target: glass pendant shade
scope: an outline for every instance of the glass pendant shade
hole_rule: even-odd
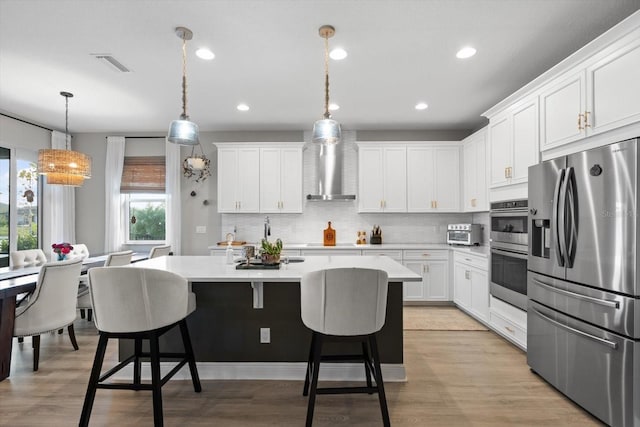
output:
[[[82,185],[85,179],[91,178],[91,157],[79,152],[65,149],[41,149],[38,153],[38,170],[40,174],[46,175],[48,184],[72,186],[77,187]]]
[[[186,119],[179,119],[171,122],[169,132],[167,138],[169,142],[184,145],[197,145],[199,142],[199,129],[197,124]]]
[[[340,124],[336,121],[332,119],[323,119],[315,122],[313,127],[312,138],[312,143],[331,144],[335,144],[340,143],[341,139],[341,128]]]

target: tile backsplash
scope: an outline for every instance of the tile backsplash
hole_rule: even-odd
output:
[[[269,214],[271,229],[270,239],[281,238],[285,243],[321,243],[323,239],[323,231],[327,226],[328,221],[332,221],[332,226],[336,231],[336,242],[341,243],[355,243],[358,229],[367,231],[367,242],[374,225],[379,225],[382,230],[383,243],[446,243],[446,226],[450,223],[465,223],[473,221],[488,224],[488,215],[465,213],[430,214],[422,213],[371,213],[361,214],[357,212],[358,201],[304,201],[302,214]],[[236,240],[258,243],[263,236],[265,214],[221,214],[221,241],[228,232],[236,232]],[[344,160],[343,165],[343,189],[345,194],[357,194],[357,174],[358,167],[355,132],[345,131],[343,135]],[[303,154],[304,181],[303,185],[304,195],[317,193],[316,185],[317,177],[317,148],[307,143]],[[310,140],[309,132],[304,134],[305,142]],[[486,243],[488,242],[488,231],[485,225]]]

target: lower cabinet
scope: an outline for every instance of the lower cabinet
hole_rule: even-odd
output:
[[[449,301],[449,261],[448,250],[405,250],[403,256],[403,265],[423,277],[421,282],[405,282],[403,286],[403,297],[404,301]]]
[[[453,282],[454,290],[454,303],[477,319],[487,323],[489,322],[489,293],[488,270],[488,263],[486,257],[458,253],[454,253],[454,278]]]
[[[490,327],[496,332],[522,349],[526,351],[527,345],[527,312],[504,302],[496,298],[490,297]]]

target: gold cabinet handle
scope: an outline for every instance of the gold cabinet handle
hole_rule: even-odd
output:
[[[465,279],[469,280],[470,278],[470,272],[467,270],[465,270]]]
[[[582,118],[585,116],[581,113],[579,113],[578,116],[578,121],[577,126],[578,124],[578,130],[582,130],[585,128],[582,125]]]
[[[424,268],[425,266],[425,272],[428,273],[430,272],[429,267],[429,265],[425,265]]]
[[[472,207],[476,207],[476,200],[477,199],[473,198],[471,200],[471,205]]]
[[[589,111],[585,111],[584,116],[584,128],[591,127],[590,123],[589,125],[589,120],[588,116],[590,113]]]
[[[513,334],[514,332],[515,334],[515,330],[507,326],[505,326],[505,329],[509,332]]]
[[[504,175],[505,179],[508,178],[508,169],[506,166],[504,170]]]

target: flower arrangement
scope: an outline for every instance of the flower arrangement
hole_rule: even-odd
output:
[[[271,265],[272,264],[276,264],[280,262],[280,256],[283,245],[281,239],[278,238],[274,243],[270,243],[267,239],[262,239],[261,243],[261,247],[260,251],[263,264]]]
[[[56,244],[52,244],[53,253],[54,251],[58,256],[58,260],[64,260],[67,254],[68,254],[73,250],[73,246],[69,243],[54,243]]]

